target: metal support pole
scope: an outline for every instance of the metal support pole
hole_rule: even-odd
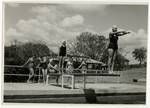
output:
[[[48,84],[49,80],[48,82],[49,78],[49,75],[47,75],[46,78],[46,85],[48,85]]]
[[[72,76],[72,89],[76,88],[75,87],[75,78],[73,74]]]
[[[63,89],[64,84],[64,80],[63,75],[61,75],[62,79],[61,83],[63,84],[61,84]]]
[[[117,83],[120,83],[120,77],[122,76],[119,76],[117,80]],[[117,74],[120,74],[119,70],[118,72],[117,70]]]
[[[98,81],[98,76],[96,76],[96,84]],[[99,71],[96,71],[96,75],[98,72]]]
[[[39,72],[38,81],[39,84],[40,82],[40,68],[38,68]]]
[[[86,86],[86,77],[84,72],[83,77],[83,87],[85,90]]]

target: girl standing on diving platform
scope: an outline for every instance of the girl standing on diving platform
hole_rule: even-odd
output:
[[[59,69],[62,74],[64,70],[64,65],[65,57],[67,56],[66,45],[66,41],[63,41],[62,44],[59,49]]]
[[[118,49],[118,37],[121,36],[125,35],[130,33],[131,32],[123,31],[119,31],[117,30],[117,26],[113,26],[112,28],[112,32],[109,33],[109,38],[108,53],[108,71],[109,73],[113,73],[114,68],[114,64]]]

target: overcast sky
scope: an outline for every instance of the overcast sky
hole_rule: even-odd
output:
[[[106,37],[108,37],[108,34],[112,25],[116,25],[122,29],[131,31],[132,33],[123,37],[119,38],[119,47],[124,49],[122,53],[130,60],[130,63],[134,63],[136,62],[130,53],[136,48],[143,47],[147,47],[147,34],[148,12],[148,5],[109,5],[91,4],[93,5],[87,4],[31,4],[18,4],[10,3],[5,5],[5,45],[9,45],[15,39],[21,42],[42,41],[46,43],[49,47],[51,49],[56,52],[58,51],[58,47],[63,40],[68,40],[73,39],[79,34],[84,31],[89,31],[95,33],[102,34]],[[128,53],[126,56],[126,51]]]

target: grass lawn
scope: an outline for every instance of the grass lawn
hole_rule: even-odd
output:
[[[140,80],[138,79],[143,80],[141,79],[145,80],[144,79],[146,80],[146,68],[134,68],[136,69],[125,70],[127,71],[122,71],[120,72],[121,76],[120,81],[123,82],[133,82],[133,79],[137,79]],[[140,83],[140,82],[136,82],[139,83]],[[143,82],[143,83],[144,83],[145,82]],[[141,83],[142,83],[142,82],[141,82]]]

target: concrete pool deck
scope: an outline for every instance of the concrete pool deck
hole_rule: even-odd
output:
[[[90,84],[90,83],[86,85],[86,89],[82,89],[82,85],[83,86],[81,83],[77,83],[76,85],[76,89],[72,89],[68,87],[62,88],[61,87],[54,84],[45,85],[41,83],[34,83],[30,84],[26,83],[5,83],[4,86],[4,102],[11,102],[36,103],[90,103],[90,101],[96,103],[115,103],[113,104],[120,103],[137,103],[135,104],[145,103],[146,88],[145,85],[128,84],[122,83],[104,83]]]
[[[5,83],[4,86],[4,91],[15,91],[19,90],[19,91],[23,90],[23,91],[27,90],[36,91],[43,91],[41,90],[51,91],[65,91],[63,92],[68,91],[66,92],[71,91],[71,92],[75,91],[79,91],[82,90],[83,86],[83,84],[82,83],[78,83],[76,84],[76,88],[74,89],[73,90],[68,87],[65,87],[63,88],[59,85],[54,84],[56,83],[46,85],[42,83]],[[86,89],[93,89],[100,92],[104,90],[110,92],[121,92],[125,93],[132,92],[130,93],[135,92],[145,92],[146,90],[146,89],[145,85],[130,84],[124,83],[90,83],[86,84]],[[4,93],[5,95],[5,92]]]

